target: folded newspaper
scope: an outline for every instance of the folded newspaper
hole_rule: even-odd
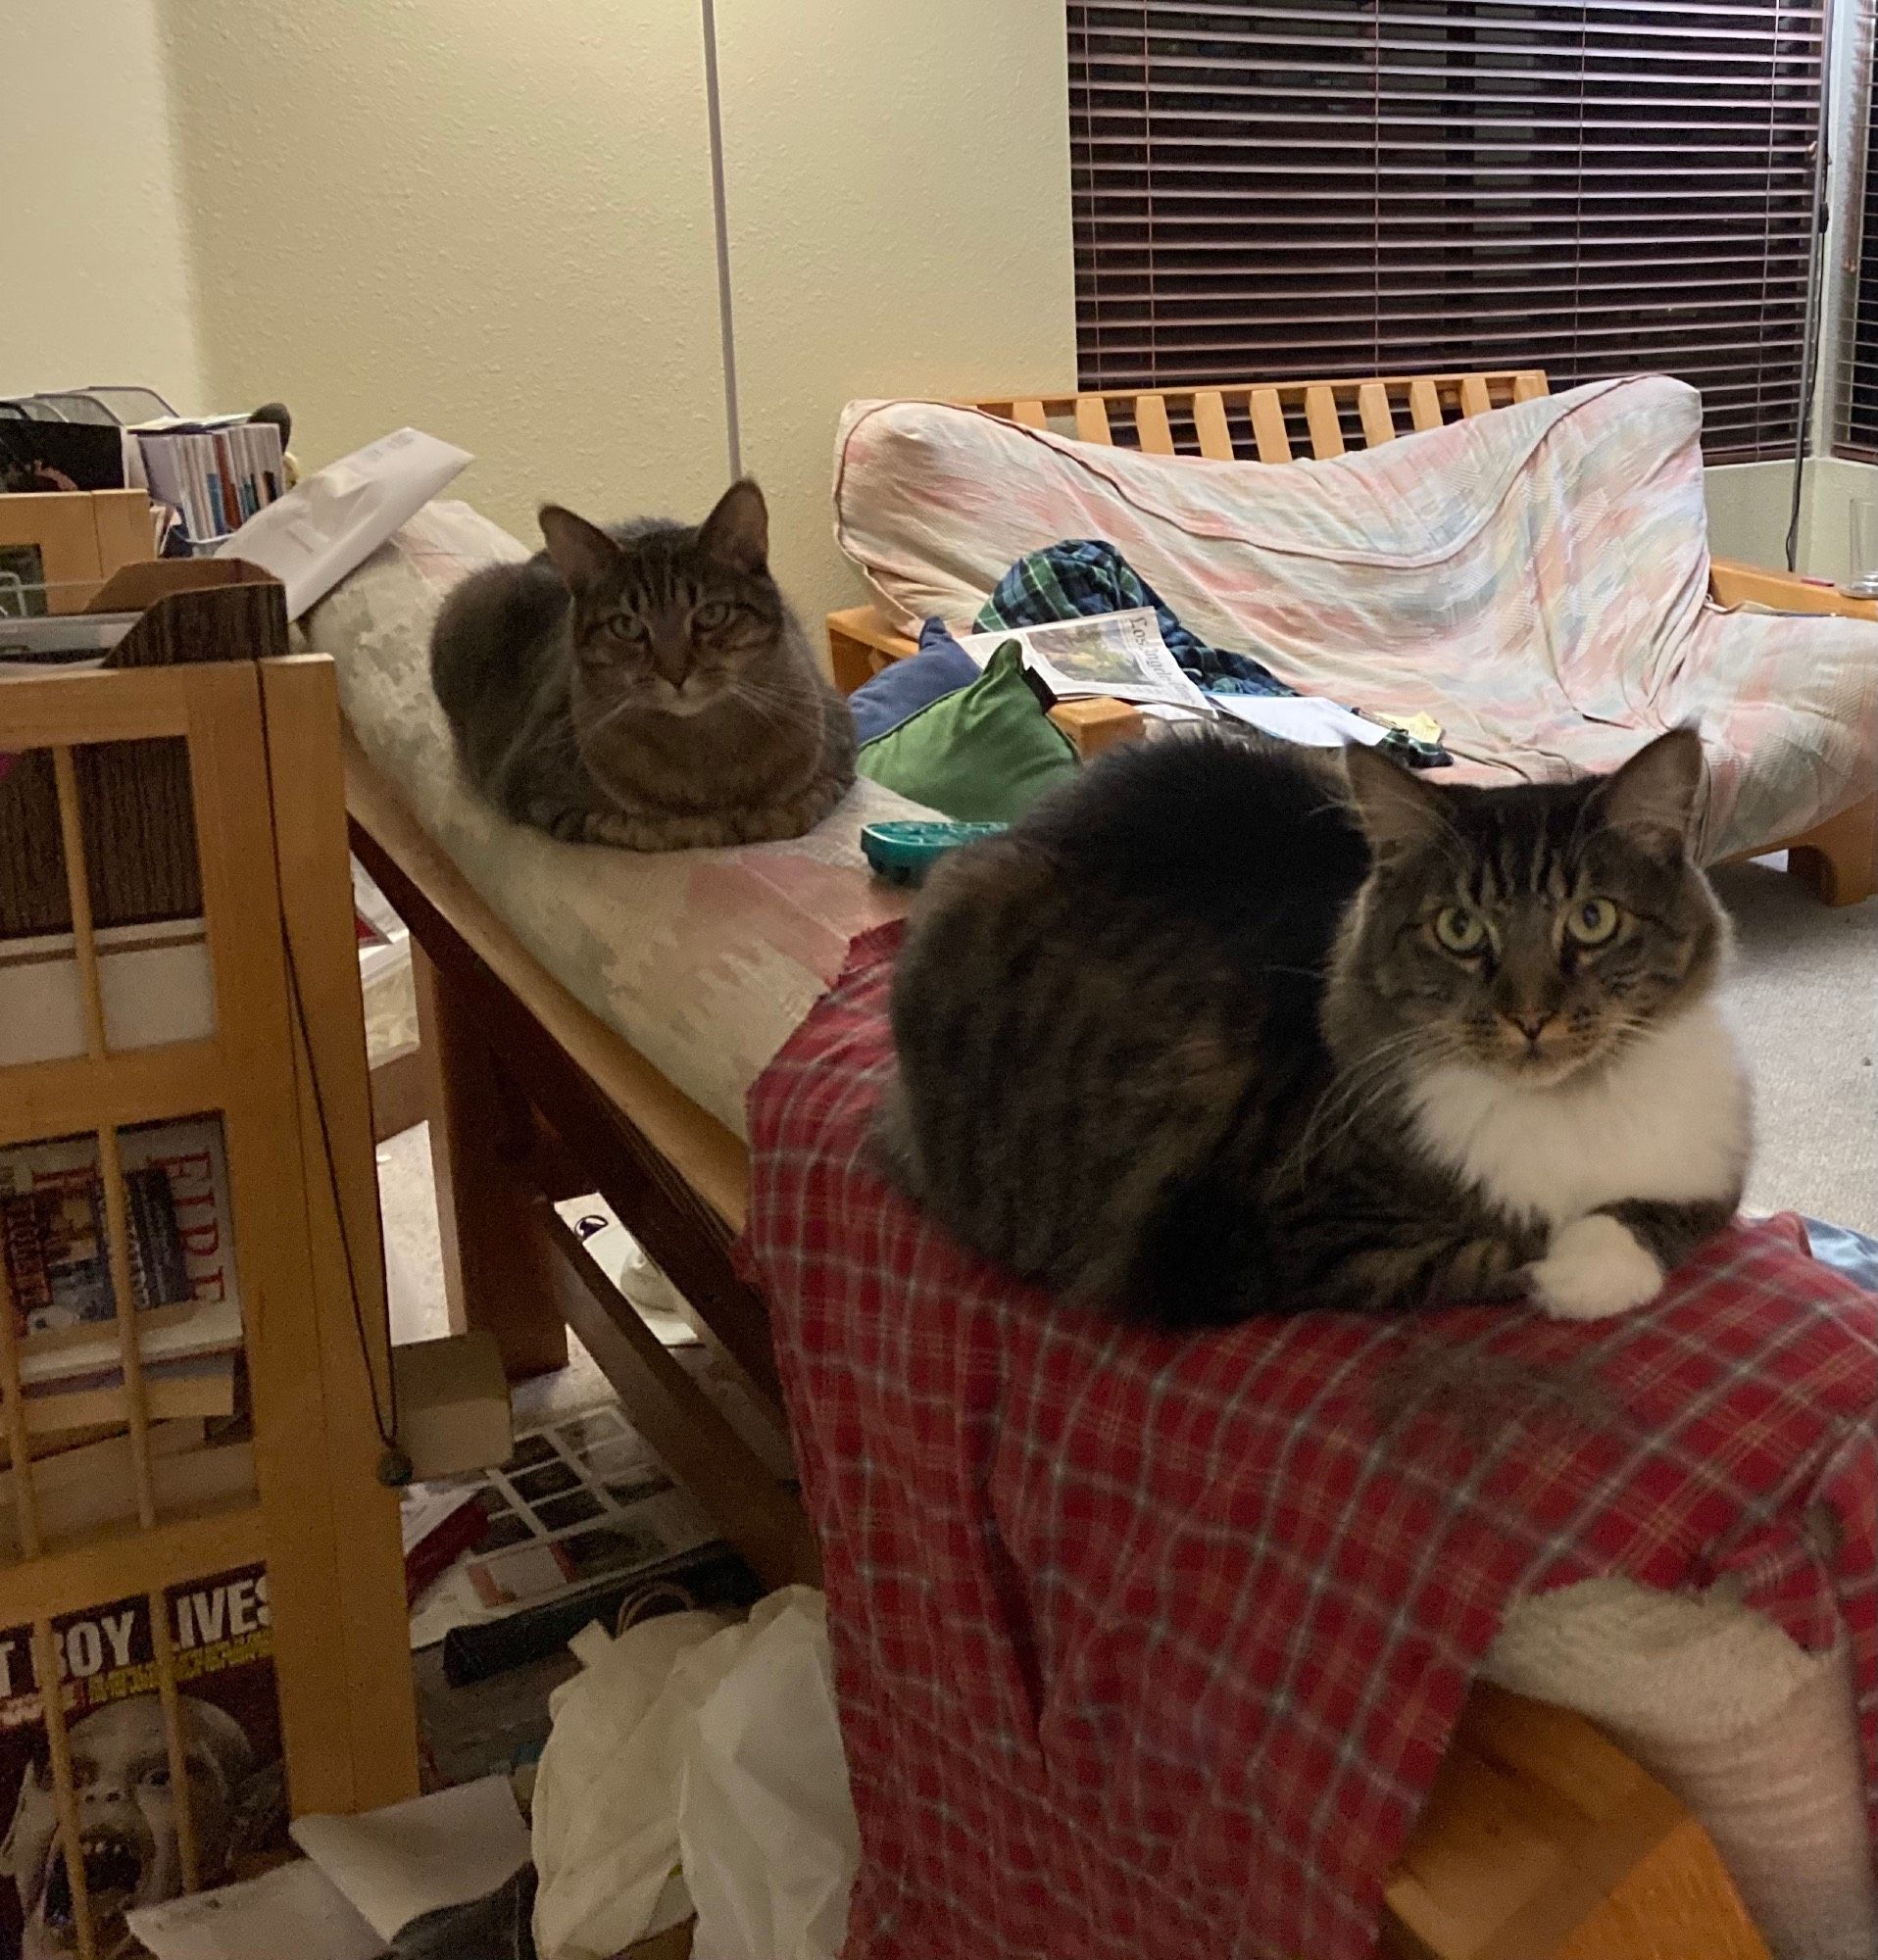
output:
[[[999,648],[1014,640],[1020,644],[1024,667],[1038,676],[1056,700],[1102,696],[1135,704],[1166,719],[1182,719],[1193,714],[1226,716],[1290,742],[1338,749],[1354,742],[1373,747],[1388,738],[1391,728],[1317,696],[1206,695],[1176,662],[1152,609],[1138,609],[1019,628],[1001,629],[961,637],[959,643],[981,668]],[[1410,732],[1420,739],[1439,739],[1439,728],[1424,715]]]
[[[1014,640],[1021,646],[1024,668],[1038,676],[1057,700],[1101,696],[1132,703],[1184,708],[1205,713],[1211,706],[1207,697],[1179,665],[1165,644],[1154,610],[1144,609],[1073,618],[1031,627],[1000,629],[962,637],[958,643],[981,668],[999,648]]]

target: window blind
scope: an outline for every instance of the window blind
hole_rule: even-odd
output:
[[[1556,387],[1647,368],[1674,372],[1702,389],[1710,462],[1789,452],[1799,424],[1822,86],[1822,7],[1813,0],[1235,0],[1177,5],[1174,0],[1072,1],[1067,7],[1073,215],[1081,384],[1089,389],[1543,366]]]

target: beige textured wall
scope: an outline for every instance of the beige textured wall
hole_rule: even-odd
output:
[[[162,0],[169,22],[209,389],[219,402],[276,396],[293,408],[301,459],[320,464],[401,423],[414,423],[475,452],[461,492],[532,543],[534,508],[549,497],[603,518],[646,512],[694,513],[724,484],[726,449],[699,0]]]
[[[168,18],[209,393],[225,403],[278,396],[296,413],[295,450],[315,464],[408,420],[475,452],[463,492],[531,541],[533,507],[549,495],[599,516],[701,514],[728,478],[701,0],[250,0],[233,34],[223,0],[159,0]],[[777,573],[810,618],[858,590],[829,537],[830,453],[838,409],[855,394],[967,391],[1072,378],[1073,336],[1063,30],[1056,0],[717,0],[743,461],[771,498]]]
[[[92,380],[148,380],[185,408],[288,399],[303,459],[321,462],[409,419],[476,452],[463,491],[526,537],[544,496],[607,516],[656,510],[695,516],[723,485],[727,451],[700,0],[250,0],[233,34],[224,0],[17,0],[7,19],[0,179],[9,186],[7,301],[0,309],[0,392]],[[778,571],[810,616],[859,590],[829,535],[827,489],[833,417],[853,395],[1061,386],[1074,368],[1063,33],[1057,0],[717,0],[743,460],[771,495]],[[1708,505],[1717,553],[1780,564],[1789,484],[1782,465],[1710,471]],[[1845,568],[1848,502],[1878,479],[1866,466],[1820,462],[1809,468],[1802,564],[1831,576]]]
[[[1854,504],[1878,504],[1878,467],[1852,460],[1822,456],[1809,463],[1803,569],[1814,576],[1836,581],[1878,570],[1878,563],[1854,564],[1853,549],[1853,512]],[[1873,541],[1867,541],[1866,552],[1869,558]]]
[[[1785,569],[1784,546],[1790,515],[1793,471],[1790,464],[1768,463],[1720,467],[1705,474],[1712,553],[1776,569]],[[1853,505],[1878,502],[1878,466],[1821,454],[1805,463],[1798,560],[1801,573],[1837,583],[1857,571],[1878,570],[1878,564],[1855,567],[1852,549]]]
[[[1002,388],[1073,386],[1075,368],[1065,37],[1061,0],[717,0],[726,196],[744,465],[772,496],[778,572],[806,615],[864,597],[858,577],[832,544],[829,501],[833,425],[844,402],[863,395],[984,395]]]
[[[187,280],[182,220],[157,30],[156,0],[8,0],[0,8],[0,180],[5,189],[0,251],[0,395],[96,383],[141,383],[156,387],[181,409],[199,408],[202,378]]]
[[[1712,467],[1704,472],[1710,549],[1714,556],[1774,569],[1785,569],[1785,542],[1790,518],[1793,476],[1791,465],[1775,461]],[[1801,569],[1807,570],[1809,493],[1803,487]]]

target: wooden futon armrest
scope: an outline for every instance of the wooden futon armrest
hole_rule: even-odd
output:
[[[1710,561],[1710,596],[1718,607],[1756,605],[1787,612],[1821,613],[1878,620],[1878,601],[1851,598],[1829,582],[1725,560]]]
[[[1768,1954],[1705,1831],[1672,1795],[1580,1716],[1482,1685],[1474,1690],[1407,1850],[1387,1885],[1382,1952],[1395,1960],[1765,1960]]]

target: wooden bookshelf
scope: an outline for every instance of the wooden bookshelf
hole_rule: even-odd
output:
[[[142,611],[106,669],[0,682],[0,753],[20,757],[0,784],[0,935],[52,928],[72,935],[84,1006],[83,1053],[0,1069],[0,1146],[59,1136],[95,1135],[103,1185],[123,1386],[126,1522],[62,1543],[43,1530],[20,1387],[19,1319],[0,1264],[0,1425],[11,1451],[13,1544],[0,1544],[0,1628],[26,1627],[45,1682],[63,1618],[131,1598],[148,1608],[154,1678],[179,1808],[182,1861],[190,1886],[226,1877],[196,1839],[182,1705],[190,1678],[172,1636],[173,1591],[247,1565],[265,1564],[287,1790],[293,1811],[357,1811],[416,1794],[419,1767],[396,1494],[377,1476],[392,1412],[390,1359],[332,666],[322,657],[288,657],[280,588],[252,567],[187,564],[140,566],[98,594],[94,609]],[[177,1511],[162,1501],[129,1275],[118,1132],[123,1125],[210,1114],[221,1117],[252,1420],[253,1491]],[[214,978],[210,1033],[143,1048],[112,1048],[96,941],[107,917],[162,915],[163,906],[200,914]],[[39,1699],[81,1956],[107,1950],[86,1902],[66,1698],[40,1690]]]

